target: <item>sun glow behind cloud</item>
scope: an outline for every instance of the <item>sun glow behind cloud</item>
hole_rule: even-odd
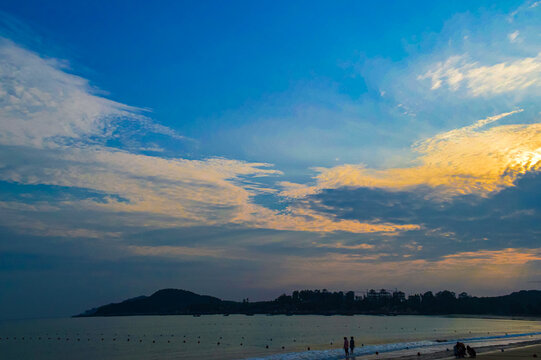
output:
[[[513,185],[514,181],[522,175],[541,169],[541,124],[531,124],[496,126],[487,129],[483,129],[495,121],[522,111],[516,110],[480,120],[473,125],[443,133],[417,143],[412,148],[419,155],[416,160],[419,165],[401,168],[379,169],[370,169],[360,165],[343,165],[328,169],[319,168],[315,186],[303,186],[299,184],[281,183],[285,188],[281,195],[297,198],[316,193],[324,189],[332,189],[342,187],[357,187],[384,188],[392,190],[412,190],[420,186],[427,186],[433,189],[433,198],[450,199],[455,195],[474,194],[484,196]]]

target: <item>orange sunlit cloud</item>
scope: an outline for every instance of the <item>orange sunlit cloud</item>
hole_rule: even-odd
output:
[[[269,286],[293,286],[297,284],[312,284],[317,279],[318,284],[332,288],[353,288],[360,285],[356,277],[343,276],[343,274],[360,274],[364,286],[370,287],[382,284],[395,284],[395,287],[407,282],[412,289],[440,288],[443,282],[452,289],[476,292],[481,291],[498,294],[520,286],[528,286],[530,279],[538,279],[541,274],[541,267],[533,268],[530,264],[541,261],[541,249],[508,248],[501,250],[470,252],[461,252],[445,256],[436,260],[412,259],[408,256],[402,256],[404,259],[392,259],[384,260],[385,256],[394,255],[385,253],[355,254],[329,253],[321,257],[305,259],[301,257],[289,256],[281,266],[291,275],[284,278],[268,278]]]
[[[480,120],[470,126],[446,132],[414,144],[413,150],[419,154],[415,166],[385,169],[372,169],[359,165],[348,164],[330,168],[318,168],[319,173],[316,177],[317,183],[314,187],[290,183],[282,183],[284,190],[281,195],[297,198],[316,193],[321,190],[343,187],[364,187],[385,188],[391,190],[406,190],[421,186],[427,186],[435,190],[435,197],[450,198],[457,195],[474,194],[484,196],[511,186],[518,177],[527,173],[541,169],[541,124],[503,125],[481,130],[495,121],[522,111],[518,110]]]

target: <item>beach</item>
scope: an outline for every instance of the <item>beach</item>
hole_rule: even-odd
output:
[[[516,342],[516,343],[481,346],[475,348],[477,354],[477,358],[484,360],[500,360],[526,358],[534,358],[541,357],[541,338],[536,340]],[[455,359],[451,347],[449,350],[433,349],[423,349],[417,348],[404,351],[400,351],[378,354],[351,356],[345,360],[374,359],[414,360],[415,359],[431,360],[448,359]],[[410,352],[406,356],[404,352]]]

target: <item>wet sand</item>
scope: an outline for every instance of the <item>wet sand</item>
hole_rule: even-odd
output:
[[[541,344],[538,344],[526,346],[522,346],[515,348],[509,349],[506,351],[502,352],[499,350],[485,353],[479,356],[480,359],[485,360],[499,360],[510,359],[529,358],[533,359],[541,357]]]
[[[534,359],[538,358],[541,360],[541,340],[533,340],[505,345],[493,345],[481,347],[475,347],[477,354],[477,358],[484,360],[494,360],[517,359],[529,358]],[[449,346],[449,351],[443,350],[444,351],[427,352],[427,349],[411,349],[412,354],[404,355],[404,351],[396,352],[384,353],[377,355],[351,356],[346,360],[371,360],[375,359],[380,360],[388,359],[399,360],[418,360],[455,359],[453,353],[452,346]],[[420,351],[420,357],[416,354]],[[537,357],[533,357],[535,353]],[[469,360],[469,357],[464,358]]]

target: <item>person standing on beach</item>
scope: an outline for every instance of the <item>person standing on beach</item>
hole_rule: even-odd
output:
[[[349,357],[349,343],[347,337],[344,337],[344,349],[346,357]]]
[[[354,350],[355,346],[355,343],[354,338],[352,335],[350,338],[349,345],[350,350],[349,348],[349,350],[351,355],[353,355]]]

